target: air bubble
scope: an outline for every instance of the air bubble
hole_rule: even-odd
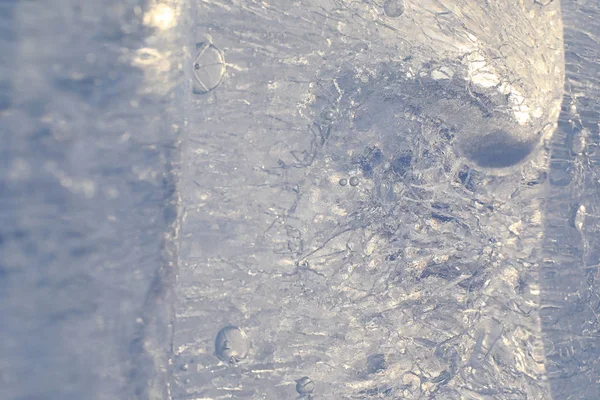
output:
[[[335,116],[333,112],[334,111],[328,110],[323,113],[323,118],[326,120],[330,121],[334,119]]]
[[[296,390],[300,395],[304,395],[311,394],[315,391],[315,386],[314,382],[308,377],[306,376],[296,380]]]
[[[394,186],[392,181],[385,179],[379,180],[379,178],[376,182],[376,187],[377,195],[381,201],[385,204],[392,203],[395,199]]]
[[[524,160],[530,153],[533,149],[533,143],[521,142],[504,130],[495,130],[483,136],[474,139],[465,144],[464,152],[467,157],[481,167],[490,168],[504,168],[512,166]]]
[[[241,360],[246,358],[248,354],[250,345],[248,337],[241,329],[235,326],[227,326],[220,330],[215,341],[215,355],[223,361],[232,364],[234,364]]]
[[[384,12],[387,17],[394,18],[401,16],[405,12],[404,0],[386,0],[383,6]]]
[[[575,207],[571,219],[571,226],[580,231],[583,230],[585,221],[586,211],[587,211],[585,205],[581,204],[581,205]]]
[[[216,88],[221,83],[225,70],[225,63],[223,54],[218,48],[211,44],[205,43],[198,43],[196,46],[198,53],[194,61],[193,67],[194,83],[194,93],[199,94],[205,94]]]

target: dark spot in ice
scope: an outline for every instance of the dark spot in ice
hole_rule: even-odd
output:
[[[432,218],[433,218],[441,222],[449,222],[454,220],[454,218],[450,216],[434,212],[434,213],[431,214]]]
[[[385,369],[386,369],[386,362],[385,355],[383,354],[374,354],[367,357],[367,372],[370,374],[376,373]]]
[[[475,187],[472,174],[472,170],[469,167],[465,166],[462,170],[458,172],[458,177],[460,181],[465,187],[468,190],[473,192],[475,191]]]
[[[505,131],[500,129],[490,132],[489,134],[469,140],[465,145],[463,149],[466,157],[475,162],[478,166],[490,168],[503,168],[512,166],[524,160],[533,149],[533,143],[524,143],[517,140]]]
[[[359,394],[362,396],[371,396],[380,398],[383,394],[383,397],[390,397],[393,393],[393,388],[388,387],[384,387],[382,388],[375,388],[362,390]]]
[[[541,172],[537,179],[527,182],[527,186],[531,187],[540,184],[544,183],[547,179],[548,174],[545,172]]]
[[[448,371],[444,370],[436,377],[432,379],[432,383],[434,383],[442,385],[448,383],[452,378],[452,376]]]
[[[397,174],[402,176],[409,170],[412,160],[412,153],[406,153],[399,155],[392,160],[390,164],[393,171]]]
[[[471,269],[470,272],[472,276],[462,281],[458,285],[459,287],[473,291],[477,291],[482,289],[485,283],[488,279],[488,275],[480,273],[480,269]]]
[[[455,138],[457,132],[456,131],[456,130],[457,129],[444,127],[440,129],[440,135],[445,139],[450,142]]]
[[[386,256],[386,260],[389,261],[394,261],[398,259],[400,255],[399,253],[394,253]]]
[[[359,158],[358,163],[360,167],[363,172],[364,176],[369,178],[372,177],[374,168],[383,162],[384,158],[383,154],[381,150],[377,148],[368,148],[365,153]]]
[[[448,204],[435,202],[437,203],[432,203],[432,208],[436,209],[434,210],[439,210],[439,212],[434,212],[431,214],[432,218],[433,218],[441,222],[449,222],[454,220],[455,218],[453,216],[449,215],[450,210],[450,206]]]
[[[431,205],[433,209],[440,210],[446,212],[450,210],[450,205],[445,203],[439,202],[433,202]]]
[[[461,270],[451,263],[443,263],[437,264],[433,263],[426,266],[420,277],[421,279],[425,279],[432,276],[438,277],[447,280],[453,280],[457,278],[462,274]]]

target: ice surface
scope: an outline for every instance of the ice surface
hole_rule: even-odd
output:
[[[598,286],[599,250],[598,192],[599,48],[598,4],[594,0],[558,1],[524,1],[502,11],[507,2],[491,2],[485,10],[475,1],[404,2],[403,14],[391,17],[391,2],[310,1],[230,2],[56,0],[41,2],[0,1],[0,111],[2,208],[0,234],[0,399],[295,398],[298,379],[307,376],[314,384],[314,398],[498,398],[599,398]],[[211,42],[222,52],[226,68],[219,85],[206,94],[193,95],[195,44]],[[214,353],[216,333],[230,323],[241,327],[250,339],[249,355],[234,366],[220,362]],[[490,155],[512,152],[507,159],[486,164]],[[489,147],[489,134],[495,132],[497,146]],[[567,75],[562,60],[562,22]]]

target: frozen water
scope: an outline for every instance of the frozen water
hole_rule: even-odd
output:
[[[425,395],[447,398],[570,398],[599,398],[598,280],[600,239],[598,215],[599,9],[595,0],[564,1],[562,7],[566,61],[565,95],[556,115],[549,115],[563,75],[558,55],[520,40],[528,15],[547,15],[556,24],[557,2],[526,1],[530,14],[509,10],[500,15],[495,4],[457,29],[462,13],[475,12],[463,2],[437,2],[429,8],[408,2],[393,16],[400,2],[254,2],[119,1],[55,0],[44,2],[0,1],[0,106],[2,223],[0,230],[0,399],[217,398],[294,398],[298,377],[310,376],[316,398],[414,398]],[[223,365],[214,354],[215,334],[228,323],[241,326],[253,342],[248,356],[235,366]],[[194,69],[196,43],[213,43],[225,57],[221,61]],[[543,24],[536,43],[553,43],[559,25]],[[201,95],[193,96],[195,71],[213,81]],[[498,27],[506,27],[507,43],[497,48],[489,44]],[[551,141],[545,128],[561,112]],[[411,47],[434,39],[435,46]]]

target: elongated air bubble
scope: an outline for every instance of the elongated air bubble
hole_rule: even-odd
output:
[[[500,129],[493,131],[486,135],[475,138],[467,144],[463,150],[466,157],[481,167],[488,168],[504,168],[512,166],[521,162],[530,154],[534,147],[533,143],[521,142],[505,131]]]

